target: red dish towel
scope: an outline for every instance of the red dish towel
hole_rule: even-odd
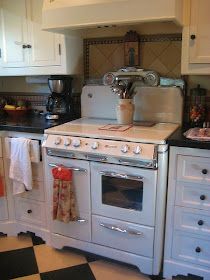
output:
[[[75,195],[72,184],[72,170],[62,167],[57,167],[52,169],[53,179],[54,177],[53,192],[53,219],[56,220],[63,221],[61,222],[67,223],[70,221],[75,221],[78,217],[76,209],[76,200]]]
[[[4,185],[2,176],[0,176],[0,197],[4,197],[5,196]]]

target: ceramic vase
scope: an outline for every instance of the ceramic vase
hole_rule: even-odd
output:
[[[134,109],[134,105],[132,101],[132,99],[119,99],[119,100],[118,104],[116,108],[116,112],[117,120],[118,124],[132,124],[133,122]]]

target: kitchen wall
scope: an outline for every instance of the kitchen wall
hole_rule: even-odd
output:
[[[132,26],[128,26],[101,28],[93,28],[86,31],[82,33],[83,38],[91,38],[112,37],[116,37],[123,36],[130,30],[135,30],[138,34],[142,35],[147,34],[162,34],[177,33],[181,33],[182,29],[178,26],[171,22],[158,23],[152,22],[154,23],[145,23],[137,25]],[[43,96],[43,97],[49,95],[49,89],[47,84],[39,83],[34,84],[30,83],[27,83],[25,77],[0,77],[0,92],[3,93],[9,92],[18,93],[22,93],[28,95],[37,94]],[[190,76],[186,77],[188,85],[188,89],[195,87],[199,83],[203,87],[208,89],[208,95],[210,98],[210,76]],[[173,55],[169,51],[165,57],[165,62],[169,58],[173,60]],[[181,48],[175,49],[178,56],[176,59],[181,59]],[[143,52],[142,54],[143,56],[141,62],[146,60],[151,57],[148,53],[146,57]],[[159,64],[158,69],[164,68]],[[177,76],[179,69],[175,71]],[[152,68],[152,62],[151,65]],[[188,92],[189,95],[189,89]]]

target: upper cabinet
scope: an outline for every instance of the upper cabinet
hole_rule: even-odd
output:
[[[187,0],[185,10],[186,11],[185,16],[186,22],[183,31],[182,59],[182,74],[210,74],[210,31],[209,33],[210,25],[210,18],[209,14],[210,8],[210,0]]]
[[[173,21],[182,25],[182,0],[115,0],[44,0],[43,11],[43,28],[47,30],[62,31],[66,29],[84,29],[92,27],[108,25],[134,24],[137,23],[151,21]]]
[[[29,75],[72,74],[77,74],[79,71],[82,53],[82,39],[75,37],[67,37],[63,35],[48,32],[41,29],[42,21],[42,10],[43,0],[0,0],[1,10],[0,21],[0,46],[1,50],[0,67],[0,75]]]

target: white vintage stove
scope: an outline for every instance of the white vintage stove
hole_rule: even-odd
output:
[[[81,99],[82,105],[82,118],[50,129],[45,130],[44,152],[45,158],[46,184],[48,199],[48,213],[51,218],[52,204],[52,187],[53,181],[51,173],[51,167],[62,165],[74,170],[74,183],[80,216],[77,221],[66,224],[50,219],[51,245],[59,249],[65,246],[74,247],[121,261],[136,265],[143,273],[156,275],[160,273],[162,260],[164,233],[166,195],[167,189],[168,147],[165,140],[181,125],[182,117],[183,96],[180,89],[175,87],[166,88],[158,87],[139,87],[134,99],[135,108],[134,123],[130,125],[117,125],[115,108],[119,98],[110,90],[109,86],[84,86]]]

